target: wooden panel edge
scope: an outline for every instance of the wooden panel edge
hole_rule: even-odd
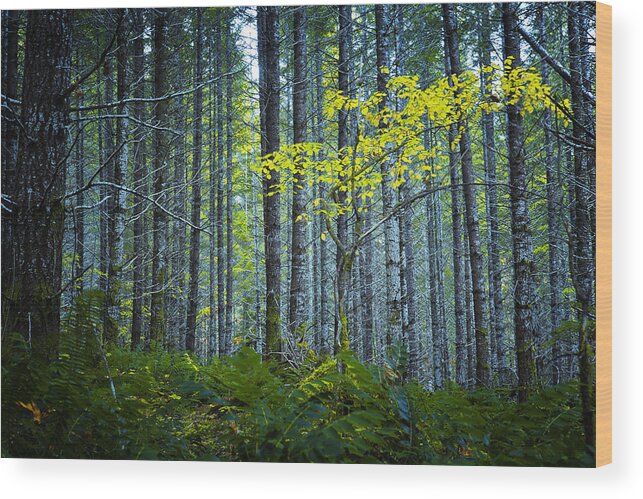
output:
[[[612,224],[612,7],[596,1],[596,30],[597,34],[596,53],[596,91],[597,95],[596,122],[597,135],[596,148],[597,167],[596,178],[597,204],[596,229],[597,233],[596,248],[596,467],[612,463]]]

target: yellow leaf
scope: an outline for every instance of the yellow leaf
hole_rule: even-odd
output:
[[[17,404],[22,407],[26,409],[32,413],[34,422],[38,424],[42,421],[43,414],[34,402],[25,403],[18,400]]]

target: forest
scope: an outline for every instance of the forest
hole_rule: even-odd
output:
[[[595,2],[347,5],[2,11],[2,457],[484,465],[588,467],[595,464],[596,16]]]

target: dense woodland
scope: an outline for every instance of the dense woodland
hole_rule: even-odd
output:
[[[2,11],[2,456],[588,466],[594,464],[595,228],[595,4],[590,2],[457,4]]]

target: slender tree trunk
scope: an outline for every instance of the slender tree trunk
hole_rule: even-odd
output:
[[[113,119],[105,117],[102,121],[102,131],[99,145],[102,153],[101,158],[104,165],[100,173],[100,181],[108,183],[101,186],[100,193],[101,202],[100,211],[100,257],[99,268],[100,272],[99,287],[103,294],[103,308],[102,317],[103,325],[102,337],[104,343],[112,343],[116,340],[117,328],[112,316],[113,309],[112,305],[113,299],[112,291],[114,270],[111,248],[113,247],[115,227],[114,212],[116,192],[114,188],[106,184],[114,183],[115,158],[112,157],[115,136],[113,128]],[[101,69],[104,86],[104,102],[110,102],[114,101],[113,61],[112,57],[107,56]],[[113,30],[113,21],[110,13],[106,12],[106,24]]]
[[[466,340],[467,362],[467,387],[471,389],[476,387],[476,363],[475,346],[476,344],[474,332],[474,319],[472,301],[473,296],[472,291],[471,267],[469,259],[465,258],[466,306]]]
[[[327,286],[328,272],[327,274],[328,250],[327,241],[320,236],[324,231],[324,214],[317,214],[316,219],[318,230],[318,244],[319,258],[318,269],[319,275],[318,286],[315,291],[319,294],[319,326],[317,340],[317,346],[319,354],[326,354],[330,353],[330,347],[328,339],[328,290]],[[324,90],[322,84],[322,47],[318,39],[315,46],[315,114],[317,125],[317,129],[315,141],[321,144],[324,139],[323,98]],[[324,198],[325,194],[323,185],[319,185],[318,198]]]
[[[473,299],[476,352],[476,386],[484,387],[489,385],[489,367],[487,297],[484,276],[482,246],[480,236],[476,190],[474,185],[476,180],[473,165],[473,157],[467,123],[462,117],[457,124],[460,131],[460,149],[467,232],[469,245],[469,253]],[[450,63],[451,74],[461,75],[462,71],[459,52],[459,43],[455,13],[451,4],[442,4],[443,16],[447,50]]]
[[[495,365],[497,380],[502,384],[505,377],[506,366],[505,353],[503,295],[500,256],[500,225],[498,212],[499,208],[497,189],[496,170],[497,166],[496,153],[494,115],[490,113],[483,113],[482,118],[483,137],[484,145],[483,156],[485,168],[486,193],[486,200],[488,216],[488,263],[491,329],[493,348],[496,357],[491,361]],[[489,15],[490,5],[483,5],[482,19],[479,28],[479,39],[481,47],[481,60],[482,66],[489,66],[491,62],[491,35]],[[481,83],[483,91],[486,84],[483,72]]]
[[[365,362],[370,363],[374,361],[374,316],[373,303],[374,297],[373,278],[373,266],[374,238],[370,236],[362,245],[358,252],[358,262],[360,305],[360,316],[362,335],[362,355],[361,359]],[[362,29],[361,48],[361,67],[358,80],[364,88],[366,83],[367,73],[369,66],[369,52],[367,48],[369,44],[368,30]],[[361,234],[370,230],[372,226],[372,214],[375,207],[371,201],[363,204],[364,212],[356,214],[356,223],[359,227],[358,233]],[[364,16],[368,15],[369,6],[361,6],[359,15]],[[360,199],[358,194],[355,199]],[[364,92],[367,88],[359,91]]]
[[[209,162],[210,166],[209,177],[209,214],[210,226],[209,249],[209,259],[208,322],[207,357],[214,357],[218,355],[219,345],[217,330],[217,281],[217,219],[216,215],[217,189],[216,138],[217,107],[216,103],[217,95],[214,84],[210,84],[210,129]],[[214,61],[213,76],[217,74],[219,62],[219,55],[214,44],[210,42],[209,51],[209,59]]]
[[[66,92],[70,84],[71,54],[71,32],[72,10],[35,10],[27,12],[27,27],[25,44],[24,79],[20,120],[28,136],[20,137],[17,161],[17,174],[12,185],[17,201],[11,214],[13,233],[8,255],[3,254],[3,260],[13,265],[15,273],[2,295],[5,310],[8,316],[8,330],[22,334],[29,344],[34,357],[50,360],[56,357],[59,337],[64,218],[64,204],[67,143],[68,99]]]
[[[82,293],[84,286],[85,246],[85,210],[83,207],[85,200],[84,192],[80,192],[76,197],[76,206],[74,212],[74,265],[73,269],[74,291],[77,294]],[[76,112],[76,116],[78,124],[77,133],[79,134],[76,147],[74,163],[75,169],[75,185],[76,189],[80,189],[85,186],[84,169],[84,139],[85,135],[82,129],[82,124],[80,120],[80,112]],[[83,100],[82,95],[77,98],[78,107],[82,106]],[[76,55],[78,57],[78,51]]]
[[[585,154],[582,146],[574,147],[574,184],[575,206],[574,214],[575,236],[573,258],[573,277],[577,300],[580,304],[578,352],[580,391],[582,407],[582,417],[586,444],[589,450],[595,446],[595,424],[593,386],[590,357],[590,350],[592,342],[592,328],[589,315],[592,307],[594,272],[595,267],[592,231],[592,215],[590,205],[590,196],[594,191],[590,174],[592,158]],[[583,11],[581,5],[570,3],[568,7],[568,28],[570,73],[572,84],[572,110],[574,117],[572,132],[576,144],[592,140],[587,136],[585,128],[593,118],[587,111],[583,89],[582,33],[579,25]]]
[[[233,244],[234,240],[233,225],[233,200],[232,196],[233,148],[233,76],[229,73],[226,79],[226,258],[226,292],[225,323],[226,353],[229,354],[231,349],[233,333],[233,316],[234,312],[233,291],[233,271],[234,263]],[[232,21],[230,12],[226,19],[226,71],[231,74],[232,68],[232,61],[234,44],[232,38]]]
[[[561,325],[564,314],[563,304],[564,272],[562,265],[561,252],[559,246],[562,240],[559,223],[560,211],[562,204],[561,190],[558,185],[557,164],[554,152],[554,142],[551,130],[553,126],[552,113],[546,108],[543,112],[543,118],[545,159],[547,186],[547,210],[549,258],[550,312],[550,318],[551,326],[549,338],[551,342],[551,370],[550,377],[551,383],[556,384],[560,381],[560,376],[562,369],[560,355],[560,346],[555,332]],[[538,28],[541,45],[546,45],[545,18],[543,5],[539,5],[537,9],[536,22]],[[549,84],[549,67],[544,61],[541,65],[541,74],[544,84]]]
[[[535,281],[535,270],[529,210],[529,193],[527,189],[527,174],[525,163],[523,120],[520,103],[507,105],[507,133],[511,212],[511,224],[513,245],[514,277],[514,304],[515,344],[517,360],[518,382],[518,402],[525,402],[528,398],[534,380],[535,368],[532,349],[537,332],[535,309],[536,304]],[[520,40],[517,29],[518,17],[518,3],[506,3],[501,5],[504,34],[504,59],[512,58],[511,68],[521,67]]]
[[[202,146],[203,140],[202,133],[203,89],[199,86],[194,94],[193,150],[192,155],[192,174],[191,183],[192,189],[191,224],[197,227],[201,225],[201,185],[202,179],[201,170]],[[195,352],[196,329],[199,298],[200,231],[192,227],[190,235],[189,274],[189,285],[186,328],[185,349],[190,352]],[[202,52],[203,48],[202,17],[202,9],[198,8],[195,11],[195,39],[194,84],[197,85],[203,78]]]
[[[339,244],[336,250],[335,315],[335,335],[334,350],[335,354],[349,348],[348,318],[347,311],[347,296],[351,271],[352,257],[347,250],[348,244],[348,216],[344,213],[337,217],[337,237]],[[338,6],[339,21],[338,38],[339,55],[338,68],[338,89],[345,96],[349,96],[350,92],[349,82],[350,64],[349,54],[352,41],[352,6]],[[340,155],[347,154],[346,149],[349,145],[349,112],[345,109],[341,109],[338,114],[338,150]],[[348,192],[340,190],[336,199],[341,207],[345,204]],[[338,181],[342,182],[345,176],[341,173]]]
[[[133,253],[135,260],[132,277],[133,281],[133,290],[131,336],[131,349],[138,349],[143,332],[143,308],[147,259],[147,235],[145,229],[145,214],[143,200],[134,198],[133,203]],[[136,83],[134,90],[134,97],[139,100],[145,96],[145,59],[144,46],[145,26],[144,11],[140,9],[133,9],[133,17],[135,37],[132,43],[133,61],[133,79]],[[134,189],[143,194],[147,193],[146,171],[145,128],[138,124],[133,133],[140,141],[134,150],[133,161],[133,183]],[[145,116],[145,105],[141,102],[136,102],[133,106],[133,113],[136,123],[143,123]]]
[[[415,253],[412,228],[413,218],[413,206],[409,205],[400,214],[398,221],[400,228],[400,252],[403,263],[400,269],[400,280],[403,288],[402,299],[404,316],[403,325],[403,335],[407,342],[408,354],[408,375],[412,380],[419,376],[419,363],[420,345],[416,325],[415,270]],[[395,9],[396,74],[400,76],[405,74],[404,62],[407,49],[404,36],[404,6],[396,4]],[[406,181],[400,187],[400,202],[411,196],[410,178],[407,171],[405,175]]]
[[[153,216],[152,285],[150,327],[150,341],[159,346],[164,345],[166,338],[165,290],[167,283],[167,239],[168,223],[167,214],[155,205]],[[154,109],[154,122],[157,127],[154,132],[154,146],[155,152],[153,164],[154,172],[154,184],[153,191],[155,201],[162,206],[167,204],[167,173],[169,169],[169,151],[166,133],[160,127],[166,126],[168,113],[168,100],[156,102]],[[168,52],[166,45],[166,32],[168,21],[169,11],[165,9],[160,9],[155,12],[153,41],[154,59],[154,96],[159,97],[164,95],[168,92],[167,71]]]
[[[458,154],[455,148],[458,133],[457,124],[452,124],[448,130],[449,158],[449,166],[451,186],[450,192],[451,200],[452,230],[454,293],[455,335],[456,357],[455,361],[456,375],[456,382],[463,387],[467,387],[467,357],[466,334],[466,288],[465,259],[463,239],[464,232],[463,223],[463,214],[461,197],[460,176],[458,170]],[[449,57],[445,56],[446,73],[451,75],[451,62]]]
[[[386,277],[387,307],[386,334],[386,344],[389,348],[394,340],[400,340],[402,336],[401,285],[400,268],[399,237],[399,225],[397,217],[391,217],[384,223],[385,243]],[[376,4],[375,9],[376,33],[376,63],[378,71],[377,78],[377,91],[385,95],[379,105],[381,110],[386,106],[387,82],[386,73],[380,69],[388,66],[387,42],[385,6]],[[389,162],[383,161],[382,166],[382,195],[383,215],[386,216],[392,209],[395,203],[394,198],[394,192],[390,184]],[[382,122],[381,127],[387,126]]]
[[[294,174],[292,189],[291,232],[291,265],[289,319],[289,329],[291,336],[299,341],[303,341],[303,321],[305,298],[304,282],[303,278],[306,264],[305,257],[305,246],[306,222],[303,217],[306,199],[305,180],[303,172],[298,172]],[[295,144],[306,142],[306,97],[307,93],[306,56],[306,7],[295,7],[293,11],[293,65],[294,69],[293,96],[293,127]]]
[[[108,228],[108,252],[109,256],[107,294],[109,324],[108,328],[109,334],[105,341],[117,341],[120,322],[120,294],[121,271],[123,263],[126,198],[126,192],[120,189],[113,188],[111,193],[113,197],[108,204],[111,208],[109,216]],[[118,106],[118,114],[126,117],[116,120],[116,141],[119,148],[118,154],[113,164],[113,175],[111,181],[118,186],[123,185],[128,168],[129,151],[128,142],[128,107],[125,103]],[[116,58],[117,74],[117,100],[122,101],[128,97],[127,92],[128,51],[127,10],[120,10],[118,16],[125,16],[118,29],[116,42],[118,46]]]
[[[262,143],[261,154],[265,156],[278,150],[280,146],[279,133],[279,41],[278,33],[279,12],[277,7],[257,7],[257,25],[259,48],[260,99]],[[281,354],[280,285],[281,263],[280,258],[281,246],[280,223],[280,194],[274,189],[279,183],[279,172],[272,172],[271,178],[264,177],[263,182],[264,231],[265,247],[266,289],[266,346],[265,355],[270,358],[279,358]]]
[[[215,122],[216,132],[216,186],[217,197],[216,206],[216,225],[217,253],[216,265],[217,269],[217,325],[218,353],[219,357],[225,356],[227,349],[225,334],[225,234],[224,215],[225,211],[224,196],[224,181],[225,177],[224,154],[225,145],[224,134],[224,96],[223,83],[220,78],[215,83],[217,118]],[[215,34],[215,44],[218,60],[216,70],[219,77],[223,74],[224,53],[223,36],[223,15],[221,11],[217,11]]]
[[[185,320],[187,303],[185,290],[186,258],[185,251],[187,243],[187,237],[185,223],[180,220],[172,219],[171,224],[171,255],[170,259],[169,286],[166,300],[168,313],[168,335],[167,342],[173,349],[182,350],[185,346],[186,325]],[[172,138],[171,147],[171,152],[173,175],[171,182],[171,191],[172,195],[171,204],[173,213],[184,219],[186,218],[187,165],[186,158],[186,133]],[[174,88],[181,88],[183,81],[183,75],[181,71],[181,44],[182,26],[185,20],[183,10],[176,10],[168,41],[172,50],[170,71]],[[170,111],[173,128],[180,129],[186,121],[186,96],[179,96],[172,101]]]
[[[262,296],[262,287],[261,276],[259,270],[261,267],[261,257],[260,238],[261,240],[258,206],[259,202],[257,193],[259,189],[258,183],[255,175],[252,175],[252,207],[253,225],[252,225],[254,249],[254,268],[256,269],[254,282],[255,288],[255,303],[254,307],[255,317],[256,352],[260,353],[264,352],[263,344],[261,308]]]

